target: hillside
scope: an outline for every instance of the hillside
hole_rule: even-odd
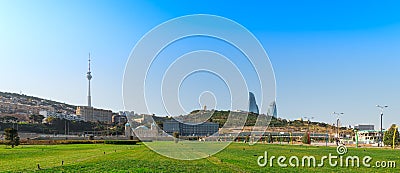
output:
[[[28,117],[30,114],[34,114],[33,112],[29,112],[29,107],[39,107],[38,109],[44,108],[48,109],[50,108],[56,112],[60,112],[68,114],[74,114],[75,112],[76,106],[64,103],[22,94],[4,92],[0,92],[0,117],[10,116],[15,117],[21,120]],[[239,122],[245,122],[245,130],[249,130],[249,127],[254,126],[257,120],[258,114],[244,112],[218,111],[208,111],[194,110],[190,114],[173,117],[183,122],[187,122],[198,123],[206,121],[218,123],[220,127],[224,126],[230,114],[233,119],[232,123],[242,124]],[[273,131],[305,131],[309,130],[315,132],[324,133],[327,131],[335,133],[336,127],[326,123],[316,122],[311,122],[296,120],[292,121],[280,118],[269,117],[270,119],[268,130]],[[172,118],[170,117],[165,117],[153,116],[153,118],[161,128],[163,122]],[[27,110],[15,108],[16,109],[10,109],[11,105],[23,105]],[[342,126],[341,130],[351,130]],[[247,119],[245,119],[245,115],[247,113]],[[233,126],[237,124],[229,124]]]
[[[231,114],[232,122],[245,122],[245,126],[244,131],[251,130],[251,127],[255,125],[258,115],[254,113],[241,112],[221,111],[209,111],[193,110],[190,114],[173,117],[181,122],[200,123],[205,121],[218,123],[220,128],[224,126],[230,114]],[[287,131],[302,132],[311,131],[317,133],[326,133],[327,129],[330,133],[334,133],[336,131],[336,127],[326,123],[318,122],[311,122],[299,120],[293,120],[293,121],[281,118],[267,117],[271,119],[270,120],[267,131]],[[153,118],[161,128],[163,121],[171,119],[171,117],[163,117],[153,116]],[[345,130],[349,132],[352,130],[341,126],[341,131]],[[247,118],[245,121],[245,114],[247,114]]]
[[[7,103],[5,102],[16,104],[18,103],[23,105],[34,106],[48,106],[52,107],[57,111],[64,111],[69,112],[74,111],[76,110],[76,106],[51,100],[32,96],[30,96],[23,94],[12,93],[6,92],[1,92],[0,90],[0,102]]]

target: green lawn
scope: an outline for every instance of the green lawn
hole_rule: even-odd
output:
[[[0,172],[25,172],[38,171],[37,164],[40,164],[41,171],[48,172],[400,172],[397,164],[395,168],[367,168],[362,166],[358,168],[353,167],[349,168],[344,167],[331,167],[326,159],[322,168],[316,167],[300,167],[292,168],[294,167],[283,168],[279,167],[275,160],[272,168],[268,164],[264,167],[258,166],[257,161],[258,156],[264,155],[264,151],[268,151],[268,156],[286,156],[288,160],[290,156],[296,156],[301,159],[304,155],[315,156],[318,164],[322,156],[328,156],[330,152],[334,155],[338,155],[335,147],[322,147],[300,146],[278,145],[270,145],[260,144],[251,146],[241,143],[234,143],[216,155],[204,159],[192,161],[186,161],[171,159],[160,155],[152,151],[142,144],[132,145],[88,144],[52,145],[30,145],[19,146],[13,149],[7,148],[4,146],[0,146]],[[371,166],[375,166],[375,161],[395,161],[400,164],[400,150],[361,148],[357,149],[353,148],[348,148],[348,153],[343,156],[356,155],[362,158],[367,155],[372,157]],[[64,160],[64,165],[60,164]]]

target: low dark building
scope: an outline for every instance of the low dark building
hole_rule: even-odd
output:
[[[353,127],[358,130],[363,131],[368,130],[366,131],[370,130],[374,130],[374,125],[364,124],[360,124]]]
[[[217,123],[210,122],[206,122],[198,124],[187,124],[179,122],[175,120],[169,120],[163,122],[163,130],[167,133],[171,135],[175,132],[177,132],[182,136],[208,136],[213,135],[213,134],[218,132],[219,128],[219,124]]]
[[[115,114],[113,114],[112,119],[112,123],[117,124],[126,124],[127,122],[127,117],[123,115]]]

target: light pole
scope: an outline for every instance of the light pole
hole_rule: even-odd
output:
[[[315,117],[308,118],[310,117],[305,117],[303,118],[308,119],[308,127],[307,125],[308,129],[307,131],[308,133],[308,143],[311,144],[311,141],[309,129],[310,119],[313,119]]]
[[[339,135],[339,116],[345,114],[343,113],[334,112],[331,114],[336,115],[337,115],[337,123],[336,121],[337,129],[337,138],[336,140],[337,146],[340,138]]]
[[[378,146],[382,147],[383,132],[382,125],[383,113],[383,109],[388,107],[387,105],[383,106],[377,105],[375,106],[381,109],[380,120],[380,134]]]
[[[326,141],[326,146],[328,146],[329,135],[328,130],[329,125],[327,122],[326,127],[326,136],[325,139],[326,137],[325,141],[326,139],[325,143]]]

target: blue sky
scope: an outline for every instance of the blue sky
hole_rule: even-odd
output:
[[[345,113],[342,119],[344,124],[372,123],[378,125],[379,119],[379,111],[374,105],[379,104],[386,104],[390,107],[385,111],[384,126],[388,126],[392,123],[400,124],[400,67],[400,15],[398,11],[400,3],[396,1],[337,1],[333,2],[319,1],[268,1],[261,3],[254,1],[233,2],[229,1],[199,1],[193,2],[178,1],[0,1],[0,91],[24,93],[78,105],[86,104],[87,83],[85,76],[87,69],[87,53],[91,52],[93,59],[92,67],[93,75],[92,85],[94,106],[118,111],[123,109],[122,92],[122,81],[126,62],[133,47],[145,33],[161,23],[179,16],[193,14],[210,14],[222,16],[236,21],[251,31],[259,40],[267,52],[272,64],[276,77],[278,115],[284,118],[294,119],[304,116],[314,116],[316,120],[332,123],[336,120],[330,113],[334,111]],[[188,109],[195,105],[187,104]]]

